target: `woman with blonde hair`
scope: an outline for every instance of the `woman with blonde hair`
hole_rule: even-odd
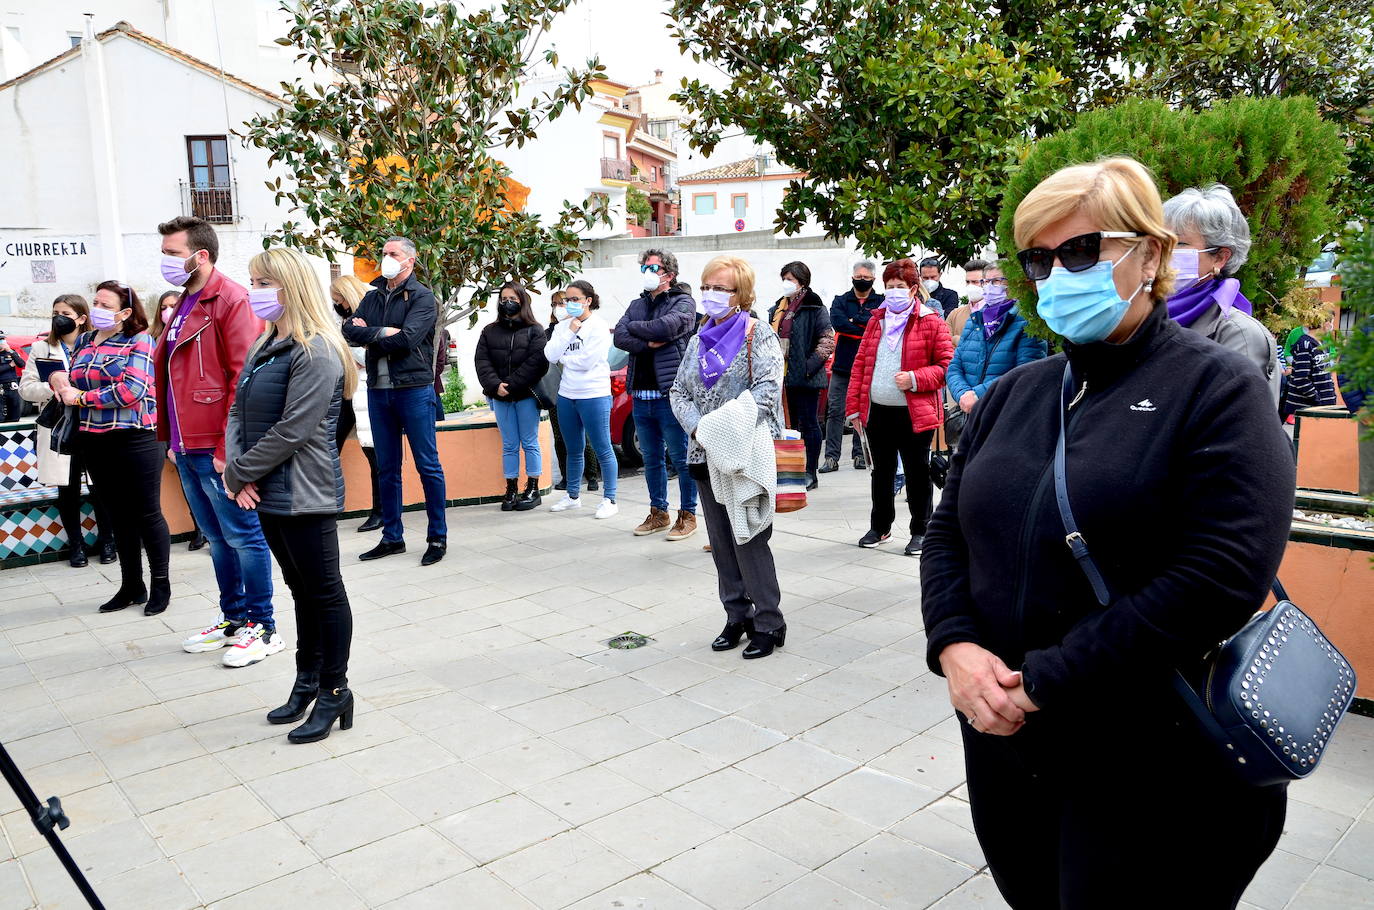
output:
[[[1133,159],[1113,158],[1060,170],[1036,186],[1017,207],[1014,222],[1019,264],[1038,289],[1037,312],[1064,341],[1065,352],[1002,375],[970,414],[925,540],[921,580],[929,667],[947,679],[952,704],[960,716],[974,827],[996,883],[1011,907],[1233,908],[1283,832],[1287,789],[1245,784],[1198,725],[1173,682],[1196,672],[1219,642],[1235,634],[1263,604],[1285,549],[1295,486],[1294,466],[1263,377],[1251,362],[1168,319],[1174,243],[1151,172]],[[1085,546],[1101,573],[1093,577],[1076,556]]]
[[[227,424],[224,487],[241,508],[258,512],[264,535],[292,593],[298,626],[297,677],[288,701],[268,714],[269,723],[282,724],[299,720],[314,701],[310,718],[287,736],[292,743],[311,742],[327,737],[336,718],[345,730],[352,726],[353,700],[346,677],[352,627],[351,610],[340,572],[337,517],[344,503],[344,487],[335,437],[341,404],[356,391],[357,369],[309,261],[293,250],[274,247],[251,259],[249,302],[255,314],[268,325],[247,356]]]
[[[357,372],[358,380],[356,390],[351,397],[343,400],[336,437],[336,447],[340,453],[349,434],[354,432],[369,467],[371,494],[369,515],[357,529],[358,533],[379,530],[384,526],[380,506],[380,496],[377,461],[367,407],[365,347],[350,347]],[[371,288],[354,275],[340,275],[330,283],[330,298],[335,312],[344,323],[352,318],[362,299]]]
[[[772,440],[780,438],[784,424],[781,405],[784,358],[778,336],[766,322],[753,317],[755,273],[745,259],[722,255],[710,261],[703,270],[700,298],[707,316],[698,333],[691,338],[670,391],[672,410],[689,437],[687,462],[698,489],[727,623],[710,647],[717,652],[733,649],[747,633],[751,642],[742,654],[745,659],[763,658],[785,644],[786,624],[780,608],[780,587],[770,546],[776,478]]]

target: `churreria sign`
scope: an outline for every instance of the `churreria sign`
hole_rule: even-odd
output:
[[[83,241],[12,241],[4,244],[3,252],[6,257],[23,258],[42,258],[46,259],[61,256],[88,255],[87,244]]]

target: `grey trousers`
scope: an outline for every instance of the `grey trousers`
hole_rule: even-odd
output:
[[[780,591],[776,568],[769,544],[772,532],[771,525],[744,545],[737,544],[727,514],[712,492],[709,476],[700,465],[692,465],[692,475],[697,480],[699,498],[718,576],[719,595],[730,623],[736,623],[753,618],[755,630],[772,633],[780,630],[785,624],[780,608]]]
[[[838,461],[841,455],[845,424],[845,406],[850,376],[836,373],[832,373],[829,380],[825,427],[824,458]],[[858,458],[860,454],[860,446],[858,436],[853,436],[851,444],[851,458]]]

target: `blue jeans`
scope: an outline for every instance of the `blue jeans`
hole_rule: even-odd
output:
[[[437,452],[434,393],[432,386],[399,389],[368,389],[368,411],[377,459],[385,542],[403,541],[401,464],[402,458],[401,436],[404,432],[423,487],[428,518],[427,541],[447,541],[445,476]]]
[[[668,480],[665,455],[665,443],[668,457],[676,468],[679,488],[680,510],[695,514],[697,503],[697,487],[689,472],[687,462],[687,436],[673,413],[668,398],[655,399],[634,399],[632,409],[640,450],[644,460],[645,478],[653,508],[667,511],[669,506],[667,495]]]
[[[504,477],[508,479],[518,479],[520,471],[520,450],[524,450],[525,470],[528,477],[538,479],[542,472],[542,456],[539,440],[540,409],[536,400],[532,397],[512,402],[489,399],[502,439],[502,461]]]
[[[220,475],[214,470],[212,455],[184,453],[176,456],[176,464],[185,497],[197,524],[208,541],[220,595],[220,609],[226,619],[237,624],[250,621],[274,627],[272,598],[273,594],[271,556],[256,512],[243,509],[227,497]]]
[[[557,401],[560,425],[568,455],[568,463],[565,469],[568,496],[575,499],[579,497],[585,464],[585,446],[588,438],[597,456],[603,480],[605,498],[614,502],[616,498],[618,465],[611,442],[609,422],[612,400],[610,395],[588,399],[570,399],[560,395]]]

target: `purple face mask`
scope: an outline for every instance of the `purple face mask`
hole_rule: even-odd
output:
[[[180,287],[185,285],[190,279],[195,270],[187,271],[186,266],[187,259],[176,256],[164,255],[161,260],[160,269],[162,276],[168,283]]]
[[[269,288],[252,288],[249,292],[249,301],[252,311],[260,318],[267,321],[275,321],[281,317],[285,306],[278,301],[278,288],[267,287]]]
[[[90,312],[90,322],[96,329],[105,330],[115,328],[119,321],[117,314],[108,310],[98,307],[93,307]]]

